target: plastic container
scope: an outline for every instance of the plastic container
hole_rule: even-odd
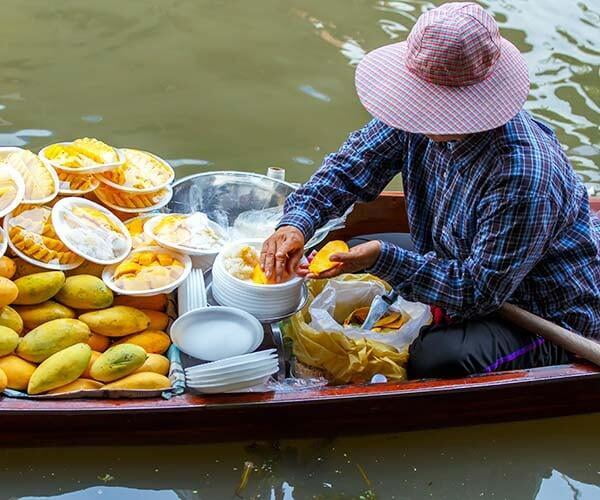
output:
[[[15,170],[11,168],[0,168],[0,192],[3,192],[0,195],[0,217],[3,217],[12,211],[22,202],[25,192],[25,188],[23,180],[20,174]]]
[[[76,167],[66,166],[60,163],[60,161],[48,158],[47,154],[49,149],[53,146],[69,146],[73,145],[74,141],[67,142],[62,142],[46,146],[37,154],[42,160],[56,169],[76,174],[88,174],[105,172],[120,167],[125,162],[124,154],[119,150],[115,148],[112,148],[115,152],[117,160],[113,162],[103,163],[95,163],[91,165]]]
[[[105,268],[102,275],[105,284],[115,292],[122,295],[147,296],[170,293],[179,287],[185,280],[188,276],[192,268],[191,260],[188,256],[157,246],[152,247],[144,247],[133,250],[129,255],[125,261],[129,260],[133,256],[142,252],[152,252],[169,255],[174,258],[178,259],[183,265],[183,269],[180,275],[175,279],[164,286],[142,290],[130,290],[120,287],[115,281],[114,275],[118,265],[114,264]]]
[[[36,155],[27,150],[18,150],[9,154],[2,160],[2,164],[16,171],[21,176],[24,186],[24,192],[21,203],[30,204],[45,204],[51,201],[58,195],[59,189],[59,182],[55,170],[45,163]]]
[[[59,194],[65,196],[79,196],[94,191],[99,185],[101,182],[92,175],[86,174],[74,174],[58,170],[56,171],[59,182]]]
[[[145,193],[151,193],[166,187],[174,180],[175,172],[168,162],[154,154],[149,152],[132,149],[126,149],[124,148],[119,150],[125,156],[125,162],[121,167],[109,172],[104,172],[97,175],[98,179],[104,184],[117,190],[136,194]],[[141,178],[152,184],[147,187],[134,187],[128,184],[127,177],[134,179]],[[124,182],[117,182],[116,178],[121,178]]]
[[[72,197],[68,197],[57,202],[52,209],[52,221],[58,236],[71,251],[91,262],[103,265],[110,265],[121,261],[128,255],[132,247],[132,243],[130,235],[122,221],[104,207],[87,199]]]
[[[52,220],[52,209],[46,206],[30,205],[21,205],[16,210],[5,216],[4,221],[4,229],[7,235],[8,245],[15,254],[31,264],[50,270],[68,270],[76,268],[83,263],[84,259],[71,251],[57,235]]]
[[[124,213],[133,213],[137,214],[155,211],[167,205],[172,197],[172,189],[169,185],[156,192],[141,194],[135,194],[118,191],[105,185],[100,185],[95,191],[96,196],[104,205]]]
[[[225,230],[221,226],[207,218],[205,214],[198,212],[191,214],[164,214],[153,217],[144,224],[144,231],[147,238],[156,241],[160,246],[193,256],[216,256],[227,240],[227,235]],[[171,226],[173,230],[166,231],[163,235],[159,229],[159,225],[166,219],[172,217],[181,218]],[[214,241],[207,235],[204,237],[207,242],[206,246],[195,245],[194,237],[199,242],[203,236],[202,233],[206,228],[214,233],[218,241]],[[190,235],[188,239],[176,240],[177,228],[181,228],[183,232]]]
[[[132,248],[135,249],[142,247],[153,246],[157,246],[157,242],[147,237],[144,231],[144,224],[149,220],[155,216],[155,214],[143,214],[124,221],[125,226],[129,232],[132,239]]]

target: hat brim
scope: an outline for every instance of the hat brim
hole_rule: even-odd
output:
[[[367,54],[356,69],[356,88],[360,101],[371,115],[392,127],[414,133],[441,135],[463,134],[480,132],[498,127],[506,123],[518,113],[526,100],[529,90],[529,80],[526,62],[516,47],[507,40],[502,39],[501,53],[491,74],[481,82],[463,87],[439,85],[428,82],[413,74],[406,66],[407,43],[403,42],[384,46]]]

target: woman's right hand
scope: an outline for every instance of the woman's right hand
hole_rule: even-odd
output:
[[[278,283],[283,281],[294,274],[303,255],[305,242],[303,233],[298,229],[292,226],[282,226],[264,242],[260,257],[261,261],[261,266],[268,279],[273,279]]]

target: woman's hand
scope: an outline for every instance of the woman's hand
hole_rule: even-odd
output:
[[[260,258],[262,268],[268,279],[274,278],[275,282],[280,282],[294,274],[302,257],[304,250],[305,241],[303,233],[298,229],[292,226],[282,226],[264,242]]]
[[[311,274],[308,269],[308,264],[302,265],[297,269],[297,274],[309,278],[317,278],[321,279],[332,278],[344,273],[353,273],[365,270],[375,265],[380,254],[381,246],[380,241],[374,240],[352,247],[349,252],[333,254],[330,258],[331,261],[340,263],[335,267],[318,275]],[[315,254],[313,251],[308,260],[311,261]]]

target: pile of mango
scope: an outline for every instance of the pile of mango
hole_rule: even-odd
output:
[[[168,377],[169,361],[164,355],[170,345],[170,337],[165,333],[168,323],[166,294],[149,297],[113,296],[112,292],[95,273],[94,267],[73,270],[68,276],[60,271],[40,272],[25,261],[0,256],[0,392],[7,388],[24,391],[30,394],[59,394],[90,389],[162,390],[171,387]]]

